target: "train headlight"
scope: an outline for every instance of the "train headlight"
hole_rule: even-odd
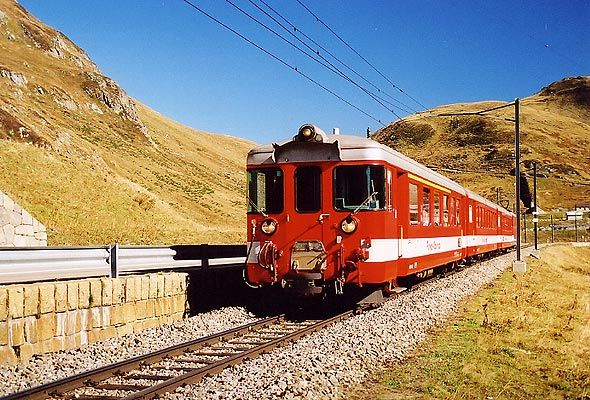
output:
[[[315,131],[312,125],[303,125],[299,130],[298,134],[299,138],[299,140],[304,141],[311,141],[315,136]]]
[[[261,224],[261,230],[264,234],[269,235],[271,235],[275,233],[278,223],[276,220],[272,219],[265,219]]]
[[[342,231],[347,234],[351,234],[356,231],[357,228],[359,223],[358,219],[351,215],[350,215],[340,222],[340,226]]]

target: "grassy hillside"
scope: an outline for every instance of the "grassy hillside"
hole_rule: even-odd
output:
[[[0,0],[0,143],[0,190],[8,194],[47,226],[50,244],[103,244],[113,242],[141,244],[213,242],[237,242],[244,238],[244,165],[247,152],[253,143],[233,137],[196,131],[166,118],[129,97],[116,83],[103,75],[84,52],[62,34],[42,24],[12,0]]]
[[[510,107],[490,113],[490,117],[469,116],[451,117],[439,117],[438,114],[473,112],[499,106],[502,102],[491,101],[441,106],[410,117],[403,121],[395,123],[375,133],[374,138],[430,166],[435,167],[458,182],[494,200],[496,196],[496,187],[502,188],[503,198],[514,202],[513,177],[509,174],[514,165],[514,124],[504,119],[514,117],[514,108]],[[571,208],[577,203],[588,203],[590,198],[590,104],[590,77],[576,77],[553,83],[536,94],[521,100],[520,114],[521,154],[524,169],[533,167],[531,161],[537,161],[540,178],[538,182],[539,207],[546,209]],[[532,176],[532,172],[527,172],[527,176]]]
[[[588,309],[590,294],[587,289],[590,284],[590,247],[575,247],[560,245],[542,248],[540,259],[528,258],[528,273],[516,276],[511,270],[504,271],[497,282],[463,304],[457,317],[437,329],[408,359],[394,365],[369,384],[349,396],[349,400],[443,399],[587,399],[590,392],[590,316]]]

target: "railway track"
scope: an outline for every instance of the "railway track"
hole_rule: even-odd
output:
[[[321,320],[287,321],[283,315],[268,318],[216,334],[176,345],[171,347],[106,366],[6,396],[1,400],[24,399],[78,399],[83,400],[150,399],[188,383],[196,383],[206,376],[218,373],[227,367],[255,357],[339,321],[345,320],[355,314],[352,310]]]
[[[256,357],[311,333],[318,331],[334,323],[345,320],[358,313],[358,307],[321,320],[307,320],[295,321],[287,320],[284,315],[274,316],[212,335],[186,342],[153,352],[38,386],[0,398],[0,400],[25,399],[74,399],[87,400],[150,399],[167,392],[171,392],[180,386],[197,382],[207,376],[217,374],[225,368]],[[443,278],[458,272],[464,268],[458,268],[415,283],[408,287],[408,291],[414,290],[434,279]]]

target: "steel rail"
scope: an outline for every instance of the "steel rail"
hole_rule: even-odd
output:
[[[2,397],[1,400],[62,398],[97,399],[150,399],[188,383],[195,383],[207,376],[219,373],[225,368],[270,351],[286,343],[291,342],[311,333],[318,331],[331,324],[348,318],[355,314],[352,310],[311,324],[307,321],[282,325],[285,320],[283,315],[271,317],[212,335],[176,345],[167,348],[102,367]],[[245,342],[232,343],[227,340],[256,332],[272,326],[278,326],[284,329],[266,332],[267,337],[259,336],[264,341],[248,343],[255,347],[247,348],[242,344],[240,348],[215,348],[209,353],[198,353],[203,357],[211,356],[222,359],[209,362],[200,359],[184,360],[197,364],[207,364],[202,367],[174,367],[169,369],[188,372],[177,376],[147,374],[131,375],[127,379],[150,379],[162,382],[149,386],[134,384],[111,384],[99,383],[114,377],[121,377],[125,379],[124,373],[144,367],[154,367],[158,363],[166,360],[175,363],[174,358],[221,343],[238,344]],[[126,396],[90,395],[69,394],[78,388],[94,388],[110,390],[136,391]],[[219,350],[236,350],[230,354]]]
[[[260,345],[209,365],[205,367],[197,369],[186,374],[176,377],[123,398],[124,400],[151,399],[159,395],[173,390],[182,385],[189,383],[196,383],[206,376],[219,373],[226,367],[238,364],[246,360],[251,359],[259,355],[270,351],[282,345],[296,340],[302,337],[322,329],[331,324],[347,319],[354,315],[354,311],[347,311],[338,315],[308,326],[266,343]]]
[[[91,370],[25,390],[8,395],[0,398],[2,400],[29,399],[43,399],[70,391],[85,386],[89,383],[95,383],[134,369],[143,365],[154,364],[166,358],[182,354],[187,351],[213,344],[233,337],[243,333],[252,331],[253,329],[268,326],[281,320],[284,316],[280,315],[254,322],[208,336],[175,345],[150,353],[138,356]]]

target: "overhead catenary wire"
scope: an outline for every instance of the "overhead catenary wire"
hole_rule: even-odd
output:
[[[318,22],[331,32],[335,36],[347,47],[352,51],[368,65],[383,78],[396,89],[402,93],[417,104],[424,109],[428,108],[398,86],[393,82],[378,69],[347,42],[339,35],[329,26],[317,15],[310,9],[300,0],[296,0],[299,4],[313,16],[316,20]]]
[[[369,118],[383,126],[385,126],[381,120],[347,100],[344,98],[301,71],[295,66],[292,65],[273,53],[259,45],[220,20],[207,12],[189,0],[181,0],[189,6],[239,37],[248,43],[288,68],[294,71],[298,74],[322,89],[358,111]]]
[[[486,170],[480,170],[460,169],[444,167],[441,167],[433,165],[426,165],[426,167],[434,170],[446,172],[450,173],[465,174],[480,174],[499,176],[499,177],[514,176],[514,174],[510,172],[498,172]],[[581,181],[573,180],[566,177],[552,176],[547,176],[545,177],[538,177],[539,179],[543,178],[561,181],[573,185],[586,186],[590,186],[590,183]]]
[[[492,175],[504,177],[504,176],[508,176],[511,174],[508,172],[497,172],[486,170],[487,171],[481,170],[476,170],[460,169],[444,167],[441,167],[433,165],[426,165],[426,167],[434,170],[451,173],[457,173],[468,174],[468,173]]]
[[[478,115],[482,116],[487,113],[490,112],[505,108],[514,106],[514,101],[509,103],[498,106],[482,110],[470,112],[465,112],[445,113],[441,113],[433,115],[433,116],[437,117],[458,116]],[[510,120],[513,121],[514,123],[514,120]]]
[[[401,117],[385,106],[383,103],[387,104],[402,111],[409,113],[414,112],[408,106],[391,96],[388,96],[402,106],[394,104],[380,96],[363,87],[349,77],[339,68],[330,61],[318,50],[313,48],[283,24],[258,5],[252,0],[248,0],[252,5],[271,19],[285,31],[313,53],[313,57],[310,54],[304,53],[309,57],[320,64],[338,75],[360,89],[397,117]],[[323,47],[295,27],[287,20],[279,14],[262,0],[259,0],[285,21],[297,31],[301,33],[306,38],[323,49]],[[350,70],[380,93],[386,95],[388,95],[375,85],[357,73],[353,70]],[[316,56],[322,59],[329,67],[316,59]],[[272,30],[271,31],[284,40],[285,39]],[[349,70],[351,69],[340,61],[340,65],[345,65]],[[270,29],[265,26],[266,29]]]
[[[332,52],[304,32],[290,21],[264,0],[257,0],[269,9],[283,21],[292,28],[290,30],[282,24],[251,0],[247,0],[262,12],[274,21],[286,31],[303,43],[294,32],[297,32],[335,60],[339,64],[351,72],[359,78],[368,84],[380,93],[402,106],[396,106],[407,113],[417,112],[416,109],[401,101],[380,88],[375,84],[366,78],[342,60]],[[319,50],[312,50],[317,54],[321,56]],[[309,49],[310,47],[306,44]]]
[[[301,48],[280,34],[240,7],[231,0],[226,0],[226,2],[243,14],[282,40],[308,57],[342,78],[349,82],[360,89],[368,95],[374,100],[398,118],[401,118],[396,112],[386,106],[381,98],[374,94],[351,79],[335,66],[323,57],[320,54],[321,59],[326,62],[323,62],[317,58],[314,50],[302,42],[305,45],[309,48],[312,53],[310,53]],[[296,37],[296,39],[300,39]]]

